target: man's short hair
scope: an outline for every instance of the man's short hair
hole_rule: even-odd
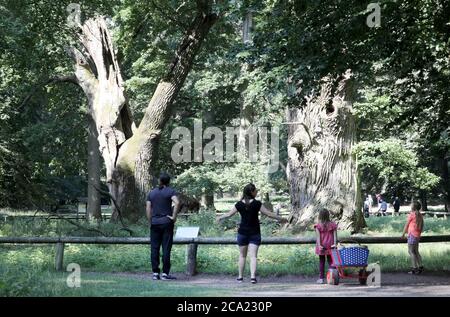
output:
[[[170,177],[168,173],[162,172],[159,177],[160,184],[165,185],[165,186],[169,185],[170,181]]]

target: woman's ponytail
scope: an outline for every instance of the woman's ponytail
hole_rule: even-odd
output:
[[[254,199],[253,193],[256,189],[255,185],[251,183],[247,185],[246,185],[243,190],[243,196],[241,199],[241,200],[243,199],[244,201],[246,210],[248,210],[248,209],[250,205],[250,200],[253,199]]]

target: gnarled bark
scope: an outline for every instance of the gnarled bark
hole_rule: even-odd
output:
[[[289,124],[288,139],[288,167],[287,171],[290,184],[290,188],[292,209],[289,222],[299,228],[304,228],[315,222],[321,208],[327,208],[333,212],[333,217],[339,224],[340,228],[355,231],[365,225],[361,210],[362,199],[360,195],[357,163],[351,152],[355,139],[355,122],[352,112],[352,91],[350,83],[351,74],[348,72],[338,80],[324,78],[319,96],[307,98],[306,104],[302,108],[288,109],[287,114]]]
[[[111,194],[114,198],[118,208],[113,208],[113,221],[117,218],[119,209],[124,217],[134,221],[144,214],[145,196],[152,183],[152,174],[151,169],[161,131],[169,118],[171,107],[191,68],[195,57],[203,41],[218,17],[210,12],[209,1],[198,0],[198,12],[189,29],[181,41],[174,58],[166,74],[157,87],[145,112],[144,117],[138,128],[134,125],[124,89],[122,77],[109,31],[103,16],[87,20],[80,28],[80,35],[81,51],[73,47],[68,50],[75,62],[75,73],[78,83],[86,94],[89,104],[91,114],[95,121],[97,127],[100,150],[106,166],[107,180]]]
[[[88,192],[87,215],[87,220],[90,221],[94,219],[98,221],[102,219],[101,208],[101,193],[96,189],[100,187],[100,181],[101,165],[98,139],[98,135],[95,123],[93,119],[89,117],[88,120],[88,162],[87,166],[88,172]]]

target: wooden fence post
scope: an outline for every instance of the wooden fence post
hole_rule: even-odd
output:
[[[194,243],[191,243],[186,246],[186,274],[189,276],[193,276],[197,273],[196,269],[197,263],[197,254],[198,244]]]
[[[63,271],[63,267],[64,249],[65,245],[61,242],[57,242],[59,243],[56,243],[56,247],[55,264],[55,269],[58,271]]]

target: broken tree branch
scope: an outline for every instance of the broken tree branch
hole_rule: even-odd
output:
[[[75,75],[73,74],[69,74],[71,75],[66,75],[56,76],[49,79],[33,87],[32,91],[26,96],[17,109],[17,110],[21,110],[30,100],[37,92],[40,89],[48,85],[50,85],[56,83],[71,83],[77,85],[78,85],[78,81]]]

